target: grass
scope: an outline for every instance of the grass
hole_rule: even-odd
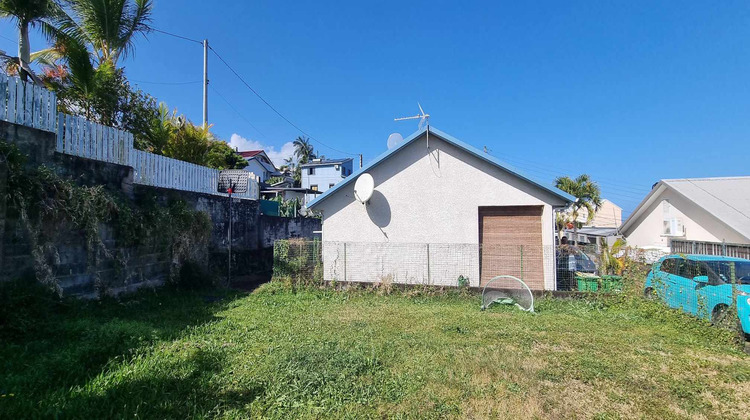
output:
[[[251,294],[229,294],[163,291],[144,293],[122,302],[64,302],[15,293],[0,315],[0,417],[136,418],[365,418],[503,418],[519,416],[530,418],[747,418],[750,411],[750,358],[740,351],[731,334],[656,304],[639,300],[540,300],[535,315],[505,307],[480,312],[478,297],[458,294],[438,295],[401,291],[388,296],[362,291],[296,290],[272,282]]]

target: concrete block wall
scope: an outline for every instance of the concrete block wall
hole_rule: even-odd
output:
[[[208,213],[213,225],[209,249],[209,267],[226,270],[228,242],[227,237],[229,201],[226,197],[133,184],[133,170],[129,167],[55,152],[55,134],[0,121],[0,141],[14,144],[28,156],[27,165],[32,168],[43,164],[50,167],[61,176],[74,180],[80,185],[103,185],[110,191],[121,192],[136,203],[147,195],[154,195],[164,206],[172,200],[183,200],[190,208]],[[106,284],[106,292],[114,295],[131,292],[142,287],[153,287],[161,285],[168,279],[171,261],[170,253],[151,247],[119,247],[110,226],[101,226],[100,231],[102,241],[111,254],[117,255],[117,261],[105,258],[90,258],[83,233],[73,231],[60,235],[48,257],[56,279],[67,295],[93,298],[101,295],[101,284]],[[313,231],[320,231],[320,219],[297,219],[261,216],[258,201],[235,199],[232,204],[233,238],[233,275],[240,276],[270,265],[261,259],[273,257],[265,248],[272,247],[274,240],[295,237],[313,238]],[[0,281],[22,277],[32,279],[34,275],[30,244],[14,210],[5,201],[6,172],[0,162]]]

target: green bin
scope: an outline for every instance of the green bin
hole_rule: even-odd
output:
[[[615,275],[605,275],[601,277],[602,281],[602,289],[604,293],[618,292],[622,291],[623,287],[622,277]]]
[[[577,283],[579,291],[592,292],[597,292],[599,285],[599,277],[588,277],[576,276]]]

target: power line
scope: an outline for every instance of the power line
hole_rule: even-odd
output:
[[[265,99],[241,77],[238,72],[233,69],[213,47],[209,46],[209,48],[216,56],[247,88],[267,106],[285,121],[304,135],[325,147],[336,152],[352,156],[358,156],[359,154],[345,152],[334,148],[324,143],[310,135],[282,114]]]
[[[18,41],[7,37],[3,35],[0,35],[0,38],[2,38],[11,42],[15,43],[19,42]]]
[[[203,43],[202,41],[176,34],[161,30],[160,29],[152,28],[153,31],[167,35],[177,38],[197,43],[202,45]]]
[[[265,139],[268,140],[268,139],[252,122],[238,111],[222,94],[211,85],[208,87],[221,98],[237,115],[243,119]]]
[[[705,192],[716,199],[720,201],[737,212],[738,213],[746,218],[750,219],[750,215],[748,215],[744,213],[740,210],[723,200],[709,191],[700,186],[691,180],[689,178],[688,181],[696,187]]]
[[[153,81],[133,80],[131,78],[131,82],[148,84],[165,85],[184,85],[191,84],[202,83],[202,80],[193,81],[177,82],[161,82]]]

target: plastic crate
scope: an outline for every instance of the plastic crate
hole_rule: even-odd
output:
[[[599,288],[599,278],[595,277],[584,277],[576,276],[576,279],[579,291],[590,292],[597,292]]]
[[[614,275],[605,275],[601,277],[601,281],[602,291],[606,293],[617,292],[622,291],[623,287],[622,277]]]

